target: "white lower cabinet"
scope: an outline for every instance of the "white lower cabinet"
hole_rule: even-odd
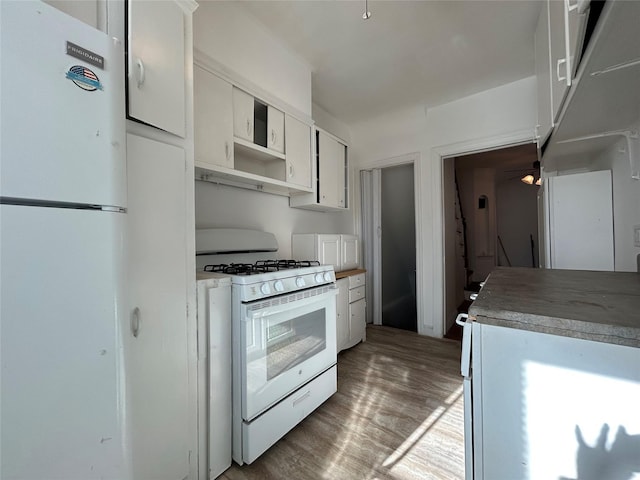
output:
[[[186,233],[185,151],[181,148],[129,134],[127,138],[127,162],[128,204],[127,219],[128,311],[131,327],[123,334],[126,376],[127,413],[131,427],[131,438],[128,447],[133,465],[133,478],[142,479],[172,480],[188,478],[190,463],[189,378],[188,364],[186,251],[188,253]]]
[[[638,438],[640,434],[640,416],[637,408],[640,395],[640,349],[632,347],[483,324],[474,322],[472,338],[474,479],[499,480],[523,479],[634,478],[633,472],[638,472]]]
[[[366,341],[366,322],[365,273],[358,273],[337,280],[338,291],[337,304],[337,352],[351,347],[362,341]]]

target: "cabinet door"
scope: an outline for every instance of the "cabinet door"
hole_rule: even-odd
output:
[[[233,121],[232,98],[232,85],[224,80],[194,64],[194,117],[195,161],[201,164],[209,164],[223,166],[229,168],[234,168],[233,143]]]
[[[337,329],[337,350],[338,352],[348,347],[349,333],[349,305],[348,301],[349,297],[349,291],[348,278],[345,278],[337,280],[336,285],[338,286],[337,307],[336,327]]]
[[[592,270],[614,271],[614,251],[612,189],[611,172],[607,170],[577,174],[549,177],[549,187],[551,255],[551,267],[559,269]]]
[[[233,86],[233,91],[232,95],[233,99],[233,132],[234,136],[248,141],[253,143],[254,127],[254,98],[245,92]]]
[[[184,12],[178,4],[172,1],[161,2],[140,0],[129,0],[129,34],[128,89],[128,116],[182,137],[185,135],[185,42]]]
[[[180,148],[132,135],[127,135],[128,167],[128,187],[127,240],[129,291],[129,311],[132,329],[125,334],[125,361],[127,380],[128,418],[131,428],[130,452],[133,463],[134,478],[144,479],[173,480],[187,477],[189,473],[189,431],[187,322],[186,309],[187,301],[185,207],[185,152]],[[133,326],[138,325],[137,336],[133,336]]]
[[[570,62],[567,51],[567,44],[565,40],[565,32],[568,27],[565,17],[565,2],[557,0],[547,0],[549,11],[549,30],[551,65],[552,111],[552,118],[554,122],[558,119],[561,107],[571,83]]]
[[[345,207],[344,197],[345,177],[344,167],[345,163],[345,146],[339,142],[320,131],[318,137],[318,174],[319,204],[335,207]]]
[[[285,129],[286,161],[287,167],[286,178],[286,182],[307,187],[311,187],[311,127],[288,115],[285,115]]]
[[[332,265],[337,271],[340,267],[341,262],[340,255],[340,235],[325,234],[321,234],[317,236],[318,247],[317,250],[318,256],[317,260],[322,264]]]
[[[268,106],[267,121],[267,147],[280,153],[285,153],[285,116],[283,112],[273,107]]]
[[[364,298],[349,304],[349,344],[354,345],[360,341],[364,341],[366,337],[366,320],[365,316],[366,300]]]
[[[549,40],[549,6],[546,1],[542,6],[535,34],[535,64],[538,96],[537,97],[537,110],[538,114],[537,127],[537,134],[539,145],[543,145],[550,134],[553,127],[553,122],[551,98],[551,74]]]
[[[341,254],[341,269],[347,270],[357,268],[359,264],[359,248],[357,235],[341,235],[341,245],[342,249]]]

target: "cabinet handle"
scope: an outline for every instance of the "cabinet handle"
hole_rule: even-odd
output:
[[[135,338],[137,338],[139,334],[140,326],[140,311],[139,307],[135,307],[132,312],[131,317],[131,330],[134,337]]]
[[[276,145],[277,138],[277,134],[275,130],[273,129],[272,128],[271,137],[271,141],[272,145]]]
[[[292,164],[289,164],[289,177],[293,177],[294,175],[294,168]]]
[[[295,406],[301,402],[307,399],[311,395],[311,391],[309,390],[302,395],[296,399],[292,402],[292,406]]]
[[[249,119],[247,119],[246,123],[247,135],[251,136],[251,124]]]
[[[560,68],[562,64],[567,64],[567,59],[565,58],[561,58],[563,59],[558,59],[556,68],[557,80],[560,82],[566,81],[567,86],[571,85],[570,77],[567,71],[564,76],[561,76],[560,72]]]
[[[230,150],[228,141],[226,141],[225,144],[225,156],[227,161],[230,160]]]
[[[145,81],[145,68],[142,59],[138,58],[136,62],[138,75],[137,73],[137,88],[141,88]]]

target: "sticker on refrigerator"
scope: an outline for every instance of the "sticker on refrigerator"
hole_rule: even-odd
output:
[[[86,67],[78,65],[74,65],[68,70],[65,77],[69,79],[76,85],[84,90],[89,91],[102,90],[103,86],[98,77],[94,72]]]

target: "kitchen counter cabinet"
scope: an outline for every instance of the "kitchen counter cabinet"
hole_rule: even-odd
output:
[[[366,308],[365,289],[365,270],[361,269],[355,269],[336,273],[337,285],[339,290],[337,300],[337,352],[352,347],[361,341],[366,341],[366,321],[365,312]]]
[[[467,469],[467,479],[560,478],[586,478],[585,471],[597,472],[595,478],[631,478],[629,469],[640,457],[636,440],[640,434],[640,418],[637,414],[637,402],[640,395],[640,275],[635,273],[500,268],[493,271],[470,310],[471,344],[471,370],[464,380],[472,385],[465,393],[465,410],[472,410],[473,475]]]

